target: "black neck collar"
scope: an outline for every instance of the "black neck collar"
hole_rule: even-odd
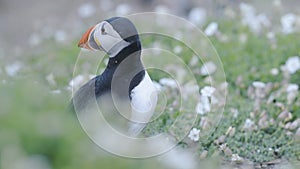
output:
[[[130,63],[134,64],[141,63],[140,56],[141,58],[141,45],[139,40],[131,43],[126,47],[119,52],[116,56],[112,57],[109,58],[109,63],[108,61],[107,69],[113,69],[117,67],[125,58],[132,60],[132,62]],[[128,66],[130,66],[129,64]]]

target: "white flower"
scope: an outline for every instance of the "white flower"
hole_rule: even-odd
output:
[[[209,100],[209,97],[212,97],[214,92],[215,92],[216,89],[213,87],[209,86],[205,86],[205,87],[201,89],[200,94],[201,92],[200,101],[196,106],[196,113],[203,115],[211,111],[211,107],[210,103],[211,104]]]
[[[298,94],[299,86],[296,84],[289,84],[286,90],[287,94],[287,102],[289,105],[293,103],[296,98]]]
[[[245,129],[249,129],[253,127],[252,126],[254,125],[254,122],[250,119],[246,119],[245,123],[243,128]]]
[[[82,85],[85,79],[83,75],[79,75],[74,78],[69,82],[69,86],[73,88],[77,88],[81,85]]]
[[[167,86],[172,88],[176,88],[177,86],[177,85],[176,81],[170,78],[163,78],[159,80],[159,83],[164,86]]]
[[[190,132],[188,136],[191,140],[195,142],[199,141],[200,135],[200,130],[196,128],[193,128]]]
[[[199,115],[203,115],[211,111],[211,109],[209,99],[207,96],[201,96],[200,100],[201,98],[200,102],[198,102],[195,109],[196,113],[201,114]]]
[[[219,147],[220,152],[221,151],[224,151],[226,149],[227,145],[225,144],[221,144]]]
[[[210,61],[209,62],[205,62],[202,66],[200,70],[200,74],[204,76],[213,74],[217,69],[217,67],[214,62]]]
[[[283,6],[282,5],[282,4],[281,0],[274,0],[273,2],[274,6],[279,7]]]
[[[152,82],[157,91],[161,91],[162,89],[162,85],[155,81]]]
[[[232,113],[234,118],[237,118],[239,114],[239,113],[238,109],[234,108],[231,108],[231,113]]]
[[[254,7],[250,5],[245,3],[241,3],[240,5],[240,9],[243,17],[242,19],[242,23],[250,28],[250,30],[256,33],[260,31],[261,27],[260,22],[257,18],[255,9]]]
[[[55,32],[54,39],[55,37],[56,42],[62,42],[66,41],[67,37],[67,36],[66,32],[62,30],[59,30]]]
[[[205,86],[205,87],[201,89],[201,95],[209,97],[211,97],[213,93],[214,93],[216,89],[213,87],[209,86]]]
[[[299,87],[297,84],[289,84],[286,90],[286,92],[291,93],[289,92],[294,92],[298,91]]]
[[[119,15],[125,15],[129,13],[131,9],[130,10],[130,6],[127,4],[121,4],[117,6],[116,10],[116,14]]]
[[[271,31],[272,32],[268,32],[267,34],[267,38],[270,40],[276,39],[275,38],[275,33]]]
[[[282,32],[285,34],[289,34],[294,32],[295,28],[294,25],[295,27],[295,23],[297,19],[296,15],[292,14],[293,13],[289,13],[281,17]]]
[[[39,45],[42,41],[42,39],[39,34],[35,33],[32,33],[29,37],[28,41],[29,45],[34,46],[35,46]]]
[[[55,78],[53,74],[52,73],[48,75],[47,74],[46,79],[50,85],[55,86],[56,84]]]
[[[294,56],[292,57],[291,57],[286,61],[285,66],[284,66],[287,71],[291,74],[293,74],[300,69],[300,60],[299,56]]]
[[[17,61],[9,65],[7,65],[5,66],[5,70],[8,75],[12,77],[13,76],[17,75],[17,74],[22,67],[23,66],[21,62]]]
[[[199,62],[199,57],[195,55],[194,54],[189,63],[190,66],[196,66]]]
[[[197,25],[203,25],[205,23],[206,19],[206,13],[205,9],[197,7],[195,8],[193,8],[190,12],[188,16],[188,20]]]
[[[266,86],[266,84],[262,82],[258,81],[255,81],[251,84],[256,88],[265,88]]]
[[[79,7],[77,13],[78,11],[78,15],[82,18],[88,18],[95,14],[96,10],[94,6],[90,3],[87,3]]]
[[[266,15],[267,14],[261,13],[263,14],[260,14],[256,17],[259,23],[262,25],[266,27],[270,27],[271,26],[271,22],[270,21]]]
[[[258,15],[256,15],[256,11],[254,7],[250,5],[245,3],[241,3],[240,6],[240,8],[242,16],[242,23],[247,26],[248,26],[251,31],[255,33],[259,33],[263,27],[270,27],[271,25],[271,23],[266,14],[262,13]]]
[[[52,90],[51,93],[56,94],[60,94],[61,92],[61,90]]]
[[[255,15],[255,11],[256,12],[253,6],[250,5],[246,3],[241,3],[239,7],[241,11],[242,14],[246,16]]]
[[[175,46],[173,50],[173,52],[177,54],[181,52],[182,51],[182,47],[180,46]]]
[[[204,32],[207,36],[212,36],[213,35],[217,32],[218,28],[218,23],[214,22],[213,22],[211,23],[207,26],[207,27]]]
[[[170,13],[170,9],[167,7],[163,5],[160,5],[156,6],[154,11],[158,13]]]
[[[270,71],[271,74],[275,76],[279,74],[279,70],[276,68],[272,68]]]
[[[244,159],[237,154],[232,154],[231,161],[234,162],[242,162],[243,160]]]

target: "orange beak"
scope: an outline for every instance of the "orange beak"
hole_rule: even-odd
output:
[[[78,44],[78,47],[87,49],[91,50],[93,49],[89,46],[88,42],[90,37],[90,35],[95,26],[94,26],[90,28],[84,33],[84,34],[80,40]]]

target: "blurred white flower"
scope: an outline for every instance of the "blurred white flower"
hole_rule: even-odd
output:
[[[205,86],[205,87],[201,89],[201,95],[209,97],[212,97],[212,95],[215,91],[216,89],[213,87],[209,86]]]
[[[170,13],[170,9],[167,7],[163,5],[159,5],[155,7],[154,11],[158,13]]]
[[[279,70],[276,68],[272,68],[270,71],[271,75],[274,75],[275,76],[279,74]]]
[[[272,32],[268,32],[267,34],[267,38],[270,40],[274,40],[275,38],[275,33],[271,31]]]
[[[270,27],[271,26],[271,22],[268,18],[266,14],[263,13],[258,15],[257,16],[256,18],[261,25],[266,27]]]
[[[161,52],[161,46],[160,42],[156,41],[155,41],[152,43],[153,47],[152,47],[154,55],[159,55]]]
[[[250,28],[250,30],[256,33],[260,31],[261,27],[259,22],[256,17],[256,11],[253,6],[250,5],[246,3],[241,3],[239,7],[242,15],[242,23]]]
[[[241,157],[237,154],[232,154],[231,160],[232,162],[236,162],[239,163],[243,161],[243,158]]]
[[[189,65],[192,66],[196,66],[198,64],[199,60],[198,56],[197,55],[193,55],[191,59],[190,60]]]
[[[153,84],[157,91],[161,91],[163,87],[162,86],[162,85],[155,81],[153,81]]]
[[[255,81],[251,84],[256,88],[265,88],[266,86],[266,84],[262,82],[258,81]]]
[[[217,67],[214,62],[210,61],[209,62],[205,62],[202,66],[200,70],[200,74],[204,76],[208,75],[212,75],[217,69]]]
[[[183,33],[180,31],[176,31],[174,35],[174,38],[178,40],[182,40],[183,36]]]
[[[52,90],[51,93],[54,94],[60,94],[61,92],[61,90]]]
[[[174,53],[179,54],[181,51],[182,53],[182,47],[180,46],[175,46],[173,50]]]
[[[55,32],[54,39],[55,37],[56,42],[62,42],[66,41],[67,37],[67,36],[66,32],[62,30],[59,30]]]
[[[274,6],[279,7],[283,6],[282,5],[282,4],[281,0],[274,0],[273,2]]]
[[[289,84],[287,87],[286,91],[287,93],[287,102],[289,105],[292,104],[298,95],[299,86],[296,84]]]
[[[299,127],[296,132],[295,135],[296,137],[300,137],[300,127]]]
[[[39,45],[42,41],[42,39],[39,34],[35,33],[32,33],[29,37],[28,42],[30,46],[35,46]]]
[[[220,152],[221,151],[224,151],[226,149],[227,145],[225,144],[221,144],[219,147]]]
[[[21,62],[17,61],[9,65],[7,65],[5,66],[5,70],[7,74],[8,75],[12,77],[16,75],[17,75],[17,74],[22,67],[23,65]]]
[[[175,80],[170,78],[163,78],[159,80],[159,83],[164,86],[167,86],[172,88],[176,88],[177,86],[177,84]]]
[[[246,3],[241,3],[239,6],[240,9],[242,14],[247,16],[251,15],[255,15],[255,11],[256,12],[253,6],[250,5]]]
[[[289,13],[281,17],[281,21],[282,31],[284,34],[288,34],[293,33],[295,29],[295,25],[297,18],[295,14]]]
[[[200,135],[200,130],[196,128],[193,128],[190,132],[188,136],[191,140],[195,142],[199,141]]]
[[[93,4],[89,3],[87,3],[82,5],[78,8],[78,12],[77,10],[79,16],[82,18],[87,18],[91,17],[96,13],[96,9]]]
[[[289,84],[286,90],[286,92],[290,93],[288,92],[294,92],[298,91],[299,87],[297,84]]]
[[[56,86],[56,83],[54,75],[52,73],[48,75],[47,74],[46,79],[50,85],[55,86]]]
[[[127,4],[121,4],[117,6],[116,10],[116,14],[119,15],[125,15],[129,14],[129,13],[131,9],[129,5]]]
[[[215,88],[210,86],[205,86],[205,87],[201,89],[200,94],[201,92],[200,101],[201,102],[198,102],[195,109],[196,113],[201,114],[199,115],[203,115],[211,111],[211,104],[209,98],[210,97],[212,98],[214,91],[215,93]],[[217,99],[216,102],[218,102]]]
[[[246,119],[245,123],[243,127],[245,129],[251,129],[253,127],[254,123],[251,119]]]
[[[285,70],[286,70],[291,74],[293,74],[300,69],[300,60],[299,56],[295,56],[288,58],[288,60],[286,62],[284,66]]]
[[[207,36],[211,36],[215,34],[218,30],[218,23],[214,22],[210,23],[207,27],[204,32]]]
[[[85,77],[82,75],[77,75],[76,77],[72,79],[69,83],[69,86],[74,89],[75,88],[76,89],[80,87],[84,82],[85,81]]]
[[[232,113],[234,118],[237,118],[239,114],[239,113],[238,109],[234,108],[229,109],[231,110],[231,114]]]
[[[206,96],[201,95],[200,98],[200,102],[198,102],[196,106],[196,111],[195,109],[196,113],[197,113],[201,115],[203,115],[211,111],[211,107],[210,102],[208,97]]]
[[[204,24],[206,21],[206,13],[205,9],[197,7],[195,8],[194,8],[189,12],[188,19],[189,21],[197,25],[201,25],[200,26]]]
[[[259,33],[263,27],[269,27],[271,26],[271,22],[267,16],[266,14],[262,13],[258,15],[256,15],[256,11],[254,7],[246,3],[241,3],[240,5],[240,9],[242,16],[242,23],[247,26],[248,26],[251,31],[255,33]]]

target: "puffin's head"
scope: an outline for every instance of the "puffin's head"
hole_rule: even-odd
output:
[[[78,44],[78,47],[87,49],[95,51],[99,50],[104,51],[108,54],[112,56],[113,54],[117,53],[130,44],[139,41],[139,38],[138,33],[134,25],[129,19],[122,17],[114,17],[109,19],[108,19],[101,22],[87,30],[83,36],[82,37]]]

